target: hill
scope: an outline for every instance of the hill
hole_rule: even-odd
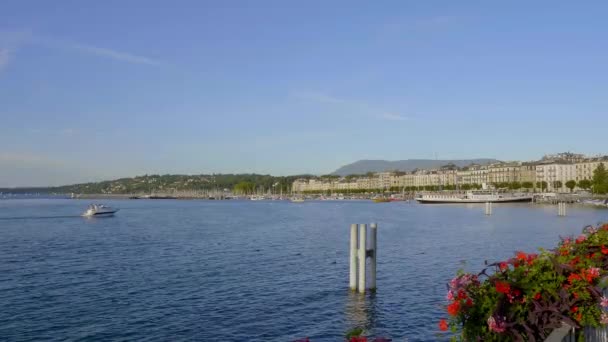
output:
[[[496,162],[500,162],[498,160],[486,158],[481,158],[477,159],[453,160],[410,159],[406,160],[391,161],[381,160],[361,160],[341,167],[331,174],[343,176],[354,174],[364,174],[368,172],[378,172],[398,170],[399,171],[411,171],[415,169],[427,169],[440,167],[451,163],[459,167],[463,167],[474,163],[479,164],[487,164]]]

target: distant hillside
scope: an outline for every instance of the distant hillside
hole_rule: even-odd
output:
[[[482,164],[487,164],[497,162],[499,160],[484,158],[479,159],[459,160],[440,160],[418,159],[412,159],[395,161],[377,160],[361,160],[341,167],[332,173],[332,174],[343,176],[354,174],[364,174],[368,172],[379,172],[392,170],[407,171],[411,171],[415,169],[423,169],[436,168],[451,163],[459,167],[463,167],[473,163]]]

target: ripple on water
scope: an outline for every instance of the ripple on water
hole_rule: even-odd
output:
[[[307,336],[316,341],[337,341],[350,328],[360,326],[375,334],[411,341],[432,341],[437,339],[436,321],[443,315],[445,284],[459,267],[478,270],[485,260],[503,259],[517,249],[532,250],[539,246],[550,247],[563,235],[577,233],[583,225],[608,219],[607,211],[571,208],[568,217],[558,219],[553,209],[520,205],[496,206],[492,217],[485,217],[482,206],[426,206],[397,203],[376,204],[367,202],[309,202],[298,205],[283,202],[193,201],[109,201],[109,205],[130,207],[111,219],[87,220],[81,218],[1,220],[0,225],[0,333],[3,339],[25,341],[72,339],[77,340],[157,341],[176,340],[287,341]],[[379,222],[378,292],[364,296],[348,291],[348,248],[349,224]],[[0,201],[0,217],[71,215],[82,211],[83,202],[68,200]]]

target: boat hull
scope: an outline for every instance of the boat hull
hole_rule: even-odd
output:
[[[114,210],[116,211],[110,211],[95,213],[86,213],[82,215],[85,217],[105,217],[112,216],[119,210]]]
[[[452,199],[446,198],[435,198],[437,199],[429,198],[415,198],[419,203],[430,204],[459,204],[466,203],[464,204],[475,203],[485,203],[489,202],[494,203],[501,203],[524,202],[531,202],[533,197],[513,197],[511,198],[485,199],[468,199],[456,198]]]

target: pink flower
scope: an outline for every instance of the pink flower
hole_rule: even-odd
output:
[[[605,325],[608,324],[608,313],[604,312],[601,315],[600,319],[600,323]]]
[[[487,321],[489,329],[494,332],[501,333],[505,331],[506,329],[506,325],[504,319],[498,318],[498,320],[493,317],[495,316],[490,316]]]
[[[450,289],[447,293],[446,298],[448,300],[454,300],[454,296],[452,291]]]
[[[595,267],[588,269],[588,273],[593,277],[596,278],[600,276],[600,269],[596,267]]]
[[[602,295],[600,305],[605,308],[608,307],[608,297],[607,299],[604,295],[603,297]]]
[[[580,243],[586,240],[587,238],[587,236],[583,234],[581,234],[576,240],[575,242],[578,243]]]

